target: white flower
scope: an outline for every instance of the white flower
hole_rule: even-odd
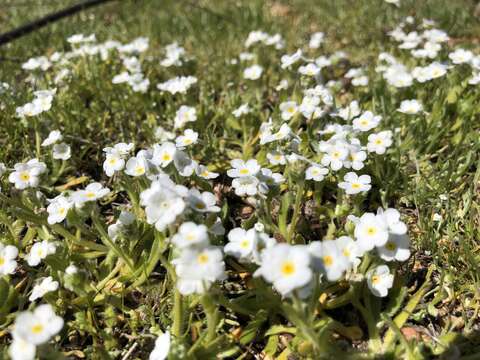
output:
[[[322,181],[324,178],[328,173],[328,169],[321,166],[317,164],[312,165],[306,169],[305,178],[307,180]]]
[[[412,76],[418,81],[422,83],[433,79],[441,77],[445,75],[447,71],[447,66],[437,62],[433,62],[425,67],[415,67],[412,72]]]
[[[405,100],[401,102],[400,107],[400,108],[396,110],[405,114],[409,114],[411,115],[416,114],[422,111],[424,109],[423,108],[422,104],[418,101],[414,99],[412,100]]]
[[[371,188],[371,179],[369,175],[363,175],[359,176],[353,172],[348,172],[344,177],[344,181],[339,183],[338,186],[346,191],[347,194],[351,195],[356,194],[362,192],[368,192]]]
[[[39,306],[32,312],[28,311],[22,312],[16,317],[14,328],[14,331],[17,336],[28,343],[35,345],[40,345],[47,342],[61,330],[64,323],[63,319],[55,314],[50,304],[44,304]]]
[[[17,163],[14,167],[15,171],[9,175],[9,182],[14,183],[16,189],[24,189],[32,187],[37,187],[39,183],[39,179],[40,175],[46,171],[46,166],[43,162],[39,162],[37,159],[33,159],[25,163]]]
[[[297,105],[295,101],[289,101],[281,103],[279,107],[281,112],[281,118],[286,121],[290,120],[293,116],[297,113],[298,109]]]
[[[125,164],[125,161],[119,153],[113,152],[111,153],[107,153],[106,158],[103,164],[103,168],[107,176],[111,177],[116,173],[114,172],[120,171],[124,168]]]
[[[448,56],[453,63],[456,64],[461,64],[470,62],[473,59],[474,55],[471,51],[463,49],[459,48],[461,49],[456,49],[455,51],[450,53]]]
[[[390,85],[398,88],[402,88],[411,86],[413,82],[413,76],[408,72],[406,67],[402,64],[393,64],[387,68],[383,75],[385,79]]]
[[[67,216],[69,210],[73,207],[74,203],[64,196],[60,195],[53,199],[47,208],[48,216],[47,220],[49,224],[53,224],[62,222]]]
[[[193,246],[200,246],[200,247],[208,245],[208,237],[207,228],[204,224],[198,225],[193,222],[184,222],[179,228],[177,233],[172,238],[172,243],[180,248],[185,248]]]
[[[56,244],[52,243],[47,240],[42,240],[44,241],[34,243],[30,250],[28,255],[24,258],[26,259],[29,266],[36,266],[40,264],[41,260],[45,259],[49,255],[56,253]]]
[[[146,173],[148,166],[146,158],[142,156],[138,153],[136,157],[131,157],[127,162],[125,166],[125,173],[128,175],[133,176],[135,177],[144,175]]]
[[[273,152],[269,152],[266,156],[269,161],[271,165],[284,165],[286,164],[286,160],[285,155],[280,152],[275,152],[277,151]]]
[[[241,177],[236,178],[232,181],[232,185],[235,190],[235,194],[239,196],[249,195],[250,196],[257,194],[258,190],[259,180],[254,176],[243,176]]]
[[[175,154],[177,150],[175,145],[170,142],[165,142],[161,145],[155,144],[153,150],[152,163],[160,166],[164,168],[170,164],[174,159]]]
[[[24,340],[17,335],[14,331],[12,334],[13,340],[9,348],[8,353],[12,360],[34,360],[36,352],[36,346]]]
[[[344,108],[341,108],[338,112],[338,116],[347,121],[352,119],[359,115],[360,115],[360,109],[357,101],[355,100],[356,101],[352,101],[349,105]]]
[[[320,47],[320,46],[324,41],[325,34],[322,32],[316,32],[311,35],[309,43],[309,47],[312,49],[316,49]]]
[[[6,246],[0,243],[0,275],[8,275],[14,273],[17,266],[17,262],[15,260],[18,255],[18,250],[15,246],[9,245]]]
[[[319,73],[321,69],[314,63],[309,63],[309,64],[302,66],[299,67],[298,72],[303,75],[310,76],[315,76]]]
[[[284,79],[283,78],[275,88],[276,91],[278,91],[282,90],[287,89],[289,84],[288,85],[288,80]]]
[[[273,173],[270,169],[264,168],[262,168],[258,174],[257,177],[260,182],[259,187],[258,186],[259,191],[263,193],[267,193],[270,187],[273,187],[278,185],[284,182],[285,180],[282,174],[278,173]]]
[[[56,143],[57,142],[62,140],[64,138],[59,130],[54,130],[52,131],[51,131],[46,139],[42,142],[41,146],[44,147],[49,146]]]
[[[191,129],[186,129],[183,135],[177,137],[176,140],[176,146],[179,148],[183,148],[196,143],[198,139],[198,133],[194,131]]]
[[[121,73],[114,76],[112,80],[112,83],[115,84],[120,84],[125,83],[129,81],[131,76],[129,72],[125,71]]]
[[[471,85],[476,85],[480,83],[480,72],[473,73],[473,76],[468,80],[468,84]]]
[[[262,276],[267,282],[272,283],[274,287],[280,294],[284,296],[292,292],[293,290],[301,288],[308,284],[312,278],[312,271],[310,268],[310,255],[306,247],[300,246],[293,246],[283,243],[274,245],[263,250],[261,254],[261,266],[254,274],[254,276]]]
[[[318,67],[323,68],[331,65],[332,63],[332,62],[331,58],[327,58],[326,56],[319,56],[319,57],[315,59],[315,63]]]
[[[153,181],[150,188],[144,191],[140,194],[141,204],[145,206],[145,211],[148,224],[155,224],[156,229],[159,231],[163,231],[169,225],[175,222],[177,216],[183,213],[186,205],[183,199],[170,189],[165,187],[164,183],[160,181]]]
[[[169,80],[163,83],[158,84],[157,87],[160,91],[169,92],[172,94],[180,93],[184,94],[193,84],[197,83],[197,78],[192,76],[183,77],[185,76],[181,76]]]
[[[448,35],[445,31],[437,29],[430,29],[425,31],[424,30],[423,37],[426,39],[431,42],[438,43],[440,43],[445,42],[449,40],[449,36]]]
[[[250,80],[255,80],[259,79],[262,74],[263,70],[263,69],[261,66],[257,65],[252,65],[244,70],[243,75],[244,78]]]
[[[161,335],[156,339],[154,348],[152,352],[151,352],[149,356],[149,360],[162,360],[167,359],[168,354],[170,349],[170,333],[167,331]]]
[[[110,189],[103,187],[103,185],[97,182],[89,184],[84,190],[78,190],[71,195],[73,201],[77,207],[81,207],[85,203],[91,201],[95,201],[109,194],[110,193]]]
[[[366,152],[362,150],[361,151],[359,146],[351,146],[349,149],[349,153],[347,159],[343,162],[343,166],[346,168],[351,168],[355,170],[359,170],[363,168],[364,166],[364,161],[366,160],[367,156]]]
[[[95,34],[92,34],[88,36],[86,36],[83,34],[75,34],[67,38],[67,42],[68,42],[71,44],[76,44],[88,42],[94,42],[96,41],[96,37]]]
[[[366,111],[358,117],[357,118],[353,120],[353,129],[356,130],[364,132],[368,131],[378,126],[382,118],[381,116],[376,116],[370,111]]]
[[[262,31],[258,30],[254,31],[251,31],[248,36],[245,42],[245,45],[247,48],[258,42],[264,42],[268,39],[269,35],[266,33]]]
[[[68,160],[71,156],[71,150],[70,146],[64,143],[59,143],[61,144],[55,144],[53,147],[52,155],[53,159]]]
[[[369,82],[369,80],[367,76],[363,75],[361,76],[360,76],[353,78],[351,82],[352,86],[358,87],[361,86],[367,86]]]
[[[389,268],[385,265],[381,265],[367,272],[367,283],[369,288],[373,294],[378,297],[386,297],[388,294],[388,289],[392,288],[394,276],[390,272]]]
[[[192,209],[199,212],[219,212],[221,207],[216,206],[216,198],[214,194],[206,191],[201,193],[199,190],[193,188],[188,191],[187,201]]]
[[[185,152],[181,150],[177,150],[175,153],[174,158],[174,163],[175,167],[181,176],[186,177],[192,176],[195,172],[198,166],[198,163],[194,160],[189,157]]]
[[[225,265],[223,261],[222,251],[215,247],[210,246],[202,249],[190,248],[184,249],[181,253],[180,257],[172,261],[175,266],[176,273],[178,277],[177,287],[181,294],[186,295],[196,293],[201,294],[208,290],[213,282],[225,279]]]
[[[379,247],[383,246],[387,242],[389,237],[389,233],[387,225],[383,219],[379,217],[372,213],[364,213],[358,220],[355,226],[354,234],[359,246],[361,251],[367,251],[372,250],[375,246]]]
[[[57,281],[53,281],[53,279],[50,275],[49,277],[44,278],[39,284],[35,285],[29,298],[29,301],[33,302],[34,301],[38,299],[43,297],[46,293],[58,290],[59,284]]]
[[[269,143],[274,141],[278,141],[282,140],[286,138],[291,134],[292,130],[288,124],[282,124],[279,129],[276,133],[272,134],[271,130],[272,130],[270,125],[265,126],[262,130],[262,126],[260,129],[260,145],[268,144]],[[268,124],[270,123],[265,123]]]
[[[203,165],[199,165],[195,170],[197,175],[205,179],[213,179],[219,176],[219,174],[214,172],[209,171],[207,167]]]
[[[288,68],[292,65],[298,61],[302,58],[302,50],[298,49],[296,52],[290,55],[286,54],[281,57],[281,68],[283,69]]]
[[[231,161],[231,166],[234,168],[227,171],[228,176],[233,178],[251,176],[255,176],[260,170],[260,166],[255,159],[251,159],[246,162],[240,159],[235,159]]]
[[[348,268],[349,267],[355,267],[359,265],[360,261],[359,257],[363,256],[363,252],[359,248],[357,243],[351,238],[347,236],[342,236],[335,240],[342,256],[346,258],[349,264]]]
[[[340,279],[349,266],[349,261],[342,253],[336,241],[332,240],[326,240],[322,241],[315,241],[309,244],[308,248],[310,253],[313,257],[313,266],[320,271],[325,274],[325,275],[329,281],[335,281]]]
[[[26,62],[22,64],[22,69],[27,70],[33,70],[40,69],[44,71],[48,70],[51,66],[52,65],[48,59],[48,58],[44,56],[42,56],[35,58],[31,58]]]
[[[302,102],[299,107],[299,111],[301,112],[304,117],[308,119],[311,118],[314,113],[320,109],[322,109],[317,106],[320,104],[320,97],[316,95],[310,93],[305,96],[302,100]]]
[[[341,143],[336,143],[338,144],[328,145],[326,151],[321,160],[321,164],[324,166],[330,166],[332,170],[337,171],[343,167],[343,161],[347,159],[348,153],[349,153],[347,147]]]
[[[30,103],[28,103],[24,105],[16,108],[16,112],[17,116],[22,118],[27,116],[30,117],[35,116],[41,113],[43,111],[42,110],[38,104]]]
[[[115,154],[122,157],[122,158],[130,153],[130,151],[134,149],[134,144],[132,143],[125,143],[121,142],[116,144],[112,147],[107,147],[102,150],[107,154]]]
[[[249,107],[248,103],[244,103],[246,104],[243,104],[233,111],[232,110],[232,114],[237,118],[239,118],[243,115],[245,115],[251,112],[251,110]]]
[[[185,55],[185,50],[183,47],[179,46],[177,42],[175,42],[170,44],[165,47],[166,55],[164,59],[159,64],[165,67],[176,66],[181,66],[183,63],[182,59]]]
[[[247,231],[241,228],[233,228],[228,234],[228,238],[229,242],[225,245],[224,249],[225,253],[233,256],[239,259],[247,259],[254,255],[254,254],[257,249],[258,238],[257,237],[257,233],[255,229],[251,229]]]
[[[400,220],[400,214],[398,210],[392,208],[388,208],[384,210],[380,207],[377,211],[377,215],[387,226],[390,233],[398,235],[403,235],[407,233],[407,227],[404,222]]]
[[[7,172],[7,168],[4,163],[0,162],[0,177],[4,176],[2,175],[5,174]]]
[[[368,136],[368,140],[367,149],[370,152],[374,152],[378,154],[384,154],[387,148],[391,146],[393,142],[392,139],[392,132],[388,130],[387,131],[383,131],[379,133],[371,134]]]
[[[174,125],[176,129],[178,128],[182,128],[188,122],[193,122],[197,120],[196,109],[193,107],[183,105],[177,110],[176,115],[174,121]]]
[[[386,261],[394,261],[392,260],[401,261],[406,261],[410,256],[410,248],[409,250],[410,243],[409,239],[407,235],[402,235],[390,234],[389,239],[385,245],[377,248],[377,252],[382,259]]]

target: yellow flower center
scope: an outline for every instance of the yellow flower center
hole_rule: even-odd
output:
[[[248,248],[250,243],[248,239],[244,239],[240,244],[240,247],[246,249]]]
[[[375,144],[380,145],[384,142],[380,139],[376,139],[378,140],[375,140]]]
[[[204,253],[203,253],[199,255],[198,255],[197,259],[198,263],[203,264],[204,264],[208,263],[209,259],[208,255]]]
[[[373,227],[368,227],[367,230],[367,234],[370,236],[372,236],[376,234],[377,232],[377,228]]]
[[[239,173],[243,175],[249,174],[249,170],[244,168],[245,169],[240,169]]]
[[[116,158],[110,158],[109,160],[109,164],[112,165],[116,164],[117,160]]]
[[[95,193],[93,192],[87,192],[86,195],[87,198],[91,199],[95,197]]]
[[[195,208],[202,210],[206,208],[206,205],[202,202],[198,202],[195,206],[197,207]]]
[[[28,181],[30,178],[30,174],[27,172],[22,172],[20,175],[20,179],[23,181]]]
[[[166,153],[164,155],[163,153],[162,160],[165,161],[170,161],[171,159],[171,158],[170,154]]]
[[[324,265],[328,267],[332,265],[333,263],[333,257],[329,255],[327,255],[323,257],[323,261]]]
[[[41,324],[36,324],[31,327],[31,332],[34,334],[39,334],[43,332],[44,328],[45,327]]]
[[[371,282],[374,284],[378,284],[380,281],[380,277],[378,275],[374,275],[373,277],[372,275]]]
[[[135,173],[139,175],[143,174],[145,172],[145,168],[143,166],[139,166],[135,168]]]
[[[384,246],[390,251],[394,251],[397,247],[395,243],[391,242],[386,242],[388,243]]]
[[[359,189],[361,186],[361,184],[357,183],[352,183],[351,186],[353,189]]]
[[[58,211],[60,215],[64,215],[66,211],[67,210],[63,207],[60,207]]]
[[[345,257],[350,257],[351,254],[349,250],[345,248],[344,250],[343,248],[343,252],[342,252]]]
[[[281,267],[281,273],[286,276],[290,276],[294,274],[296,269],[294,263],[291,261],[284,261]]]
[[[3,266],[5,263],[5,259],[2,257],[0,257],[0,266]]]
[[[196,239],[195,233],[191,232],[192,233],[188,233],[185,237],[187,240],[192,241]]]

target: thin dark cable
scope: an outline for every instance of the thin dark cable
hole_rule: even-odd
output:
[[[32,32],[48,24],[69,16],[73,15],[79,12],[88,8],[115,0],[87,0],[82,2],[53,13],[47,15],[10,31],[2,34],[0,34],[0,46]]]

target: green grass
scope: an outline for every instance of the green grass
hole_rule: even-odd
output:
[[[32,238],[52,237],[62,242],[60,259],[52,259],[44,266],[18,272],[8,283],[17,289],[5,305],[0,304],[0,359],[10,342],[9,330],[17,311],[28,309],[27,295],[34,278],[51,274],[58,276],[71,260],[86,271],[73,292],[61,287],[58,293],[45,298],[67,322],[61,336],[49,348],[58,351],[53,356],[82,354],[90,359],[121,359],[129,348],[135,347],[129,359],[145,359],[152,348],[155,333],[175,325],[172,314],[181,305],[183,336],[175,340],[173,348],[193,358],[212,359],[221,352],[226,358],[251,359],[263,352],[274,358],[319,358],[313,336],[325,357],[426,359],[442,356],[447,359],[457,351],[468,360],[480,355],[480,252],[479,87],[465,84],[471,70],[460,66],[441,79],[401,90],[390,89],[374,71],[378,52],[387,51],[406,59],[387,35],[406,15],[433,20],[452,37],[452,49],[459,45],[478,53],[479,20],[474,14],[476,2],[464,0],[403,1],[399,9],[380,0],[214,1],[124,1],[104,5],[55,23],[0,48],[0,80],[9,83],[12,91],[0,95],[0,160],[9,166],[36,156],[34,123],[15,118],[15,108],[31,100],[34,88],[25,81],[29,74],[19,67],[27,58],[70,49],[66,37],[78,33],[95,33],[100,42],[109,39],[127,42],[139,36],[150,37],[150,48],[143,58],[142,68],[152,84],[146,94],[132,93],[127,86],[111,84],[112,77],[122,71],[121,61],[113,55],[106,63],[92,57],[74,61],[72,80],[56,95],[52,109],[41,115],[38,130],[44,139],[50,130],[60,128],[74,151],[60,179],[41,188],[50,198],[58,194],[54,188],[82,176],[105,183],[117,193],[100,205],[99,226],[87,220],[88,233],[73,227],[71,236],[101,244],[106,249],[97,251],[74,245],[56,230],[27,218],[15,207],[0,199],[0,241],[28,248]],[[253,141],[261,122],[279,115],[278,104],[291,98],[301,100],[301,88],[295,86],[280,95],[273,89],[286,74],[279,71],[280,56],[305,45],[314,30],[326,33],[325,54],[344,49],[348,55],[349,67],[367,66],[372,80],[367,88],[351,88],[337,95],[336,102],[344,105],[356,98],[363,107],[383,116],[382,129],[400,129],[388,154],[366,165],[374,188],[360,204],[344,201],[344,209],[337,208],[336,186],[321,189],[305,182],[305,195],[310,189],[314,196],[295,204],[301,177],[293,171],[287,176],[288,184],[273,202],[273,229],[282,229],[282,215],[274,210],[285,205],[286,225],[292,221],[292,208],[301,209],[307,200],[319,199],[316,217],[320,230],[310,229],[311,219],[300,217],[293,225],[292,241],[300,243],[344,234],[344,217],[353,210],[373,211],[379,206],[397,207],[408,224],[413,252],[409,261],[399,266],[396,288],[382,304],[374,298],[370,306],[373,325],[380,324],[379,344],[393,338],[383,356],[379,345],[372,341],[373,330],[351,303],[333,310],[326,309],[315,299],[303,310],[263,288],[245,274],[252,270],[227,259],[228,281],[214,290],[210,299],[195,297],[175,298],[171,276],[165,275],[171,255],[164,242],[156,249],[154,230],[138,225],[143,238],[129,239],[119,245],[133,261],[136,273],[125,266],[111,244],[102,241],[100,228],[113,219],[115,204],[129,201],[124,187],[102,174],[103,148],[121,141],[134,142],[137,149],[153,145],[156,125],[171,126],[176,110],[182,103],[197,107],[198,119],[192,127],[199,132],[202,143],[193,156],[222,174],[229,168],[229,159],[255,157],[265,165],[265,150]],[[256,51],[266,73],[259,82],[247,83],[242,77],[244,64],[231,65],[229,61],[245,50],[243,44],[250,31],[259,29],[284,35],[286,50],[277,51],[266,48]],[[4,32],[75,1],[38,1],[10,0],[0,5],[0,31]],[[224,203],[221,215],[227,230],[240,224],[249,225],[272,214],[261,208],[250,217],[245,215],[248,205],[223,189],[228,178],[222,175],[215,183]],[[154,86],[176,75],[196,75],[200,81],[185,96],[162,95]],[[180,68],[159,67],[163,46],[175,41],[184,46],[192,61]],[[421,100],[428,114],[412,117],[396,112],[401,100],[410,98]],[[243,125],[231,116],[231,111],[246,101],[255,111]],[[309,143],[327,121],[321,120],[300,136]],[[47,88],[53,74],[48,72],[38,78],[37,89]],[[155,266],[148,277],[136,282],[150,258]],[[2,193],[13,198],[16,194],[3,176]],[[418,340],[403,337],[399,328],[415,329]],[[166,263],[148,256],[155,250],[167,257]],[[314,150],[302,144],[302,152],[314,157]],[[340,77],[344,71],[337,67],[333,76]],[[259,287],[258,292],[249,293],[249,286]],[[342,293],[335,288],[329,300]],[[433,214],[441,214],[442,221],[434,221]]]

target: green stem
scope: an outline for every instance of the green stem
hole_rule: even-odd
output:
[[[179,338],[182,336],[183,328],[183,304],[182,297],[180,293],[177,288],[175,288],[174,297],[173,318],[172,331],[172,335],[177,338]]]
[[[38,128],[38,121],[35,117],[34,122],[35,139],[36,143],[36,157],[39,158],[40,158],[41,154],[41,137],[40,132]]]
[[[207,322],[207,335],[205,339],[207,344],[214,340],[216,336],[216,329],[219,319],[219,315],[218,310],[209,293],[207,293],[202,296],[201,301],[206,316]]]

